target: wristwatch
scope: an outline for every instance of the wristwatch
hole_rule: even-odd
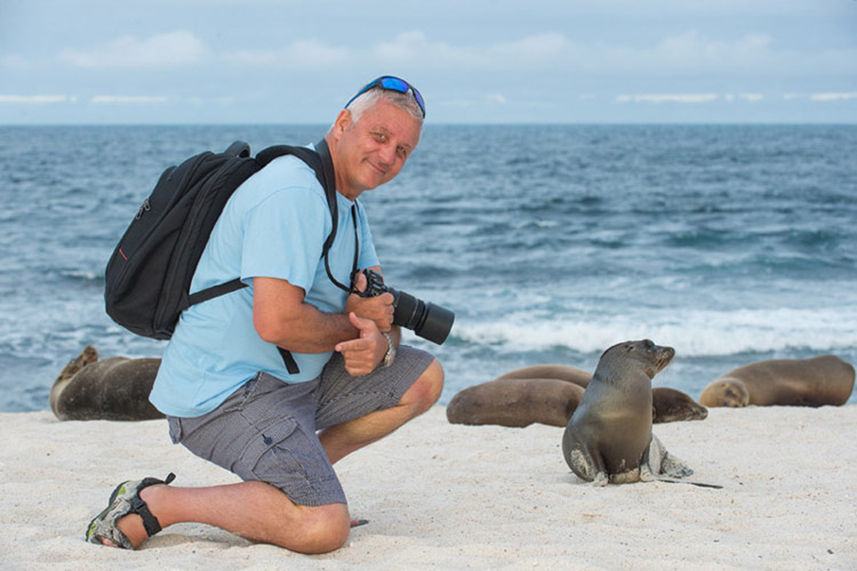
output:
[[[393,342],[392,336],[388,333],[384,332],[382,334],[388,342],[388,348],[383,360],[382,365],[385,369],[391,366],[395,358],[396,354],[396,348]]]

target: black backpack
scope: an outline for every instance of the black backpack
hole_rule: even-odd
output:
[[[105,271],[105,301],[107,314],[116,322],[136,334],[157,339],[170,339],[182,310],[194,304],[246,287],[238,278],[189,295],[189,289],[192,278],[209,236],[226,202],[238,186],[276,157],[288,154],[295,155],[310,166],[324,189],[333,221],[333,230],[325,241],[322,254],[325,258],[337,231],[338,214],[333,165],[326,142],[322,141],[316,145],[318,153],[308,148],[282,145],[265,148],[252,158],[248,143],[237,141],[222,153],[203,152],[165,170],[151,194],[143,203],[112,254]],[[281,350],[291,373],[297,369],[290,355]]]

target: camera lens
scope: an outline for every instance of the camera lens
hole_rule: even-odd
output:
[[[446,340],[454,321],[454,313],[440,306],[424,302],[405,292],[398,291],[388,286],[388,290],[394,295],[394,305],[395,309],[393,323],[414,331],[417,335],[437,344],[441,344]]]
[[[450,331],[454,321],[454,313],[442,307],[429,302],[425,306],[425,315],[420,327],[420,331],[417,334],[424,338],[437,344],[442,344],[446,339]]]

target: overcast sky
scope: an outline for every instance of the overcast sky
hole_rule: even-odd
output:
[[[426,97],[429,123],[834,122],[857,123],[857,0],[419,0],[0,0],[0,123],[328,123],[357,89],[379,74],[398,74],[415,84]]]

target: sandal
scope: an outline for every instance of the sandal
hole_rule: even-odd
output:
[[[158,484],[168,484],[175,479],[175,474],[170,473],[165,480],[149,477],[136,481],[127,481],[118,485],[111,494],[107,507],[91,521],[87,529],[85,537],[86,541],[97,544],[103,544],[102,540],[107,539],[122,549],[135,549],[125,534],[118,529],[116,522],[127,514],[137,514],[142,518],[144,527],[149,537],[161,531],[161,526],[157,519],[150,511],[147,505],[139,496],[140,492],[147,487]]]

